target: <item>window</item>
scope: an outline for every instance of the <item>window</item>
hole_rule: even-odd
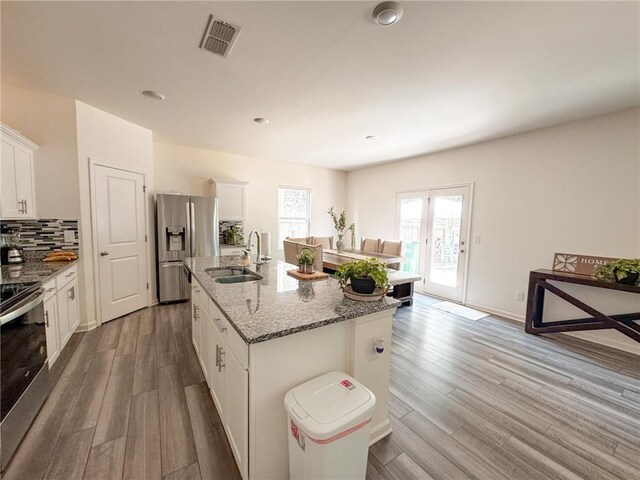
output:
[[[310,195],[311,191],[309,189],[290,187],[281,187],[278,192],[279,248],[283,248],[283,240],[288,237],[306,237],[309,235],[310,213]]]

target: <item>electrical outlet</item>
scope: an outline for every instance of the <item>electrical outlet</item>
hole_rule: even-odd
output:
[[[64,240],[66,243],[70,243],[75,242],[76,238],[75,235],[75,231],[71,230],[65,230],[64,233]]]
[[[474,243],[476,243],[476,244],[481,242],[481,235],[475,235],[474,238]]]
[[[522,291],[516,291],[515,293],[515,297],[516,301],[524,301],[524,292]]]

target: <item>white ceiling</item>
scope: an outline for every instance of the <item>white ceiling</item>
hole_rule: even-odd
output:
[[[375,25],[369,16],[375,2],[2,2],[2,82],[75,98],[150,129],[162,141],[253,156],[342,169],[428,153],[640,104],[640,2],[403,2],[404,16],[398,24],[387,28]],[[227,60],[197,48],[210,13],[243,28],[236,44]],[[139,94],[146,89],[158,90],[168,97],[161,103]],[[261,116],[271,120],[268,126],[256,125],[251,119]],[[377,141],[366,141],[365,135],[377,134]]]

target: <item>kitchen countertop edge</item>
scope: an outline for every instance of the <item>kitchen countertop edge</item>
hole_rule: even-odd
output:
[[[20,283],[24,282],[37,281],[43,284],[55,278],[69,269],[72,265],[77,265],[79,260],[76,260],[64,262],[52,262],[46,263],[40,260],[26,260],[23,264],[3,265],[2,264],[1,269],[2,274],[0,283],[3,284]],[[27,269],[20,277],[14,278],[9,278],[9,269],[16,266],[28,267]],[[37,272],[47,269],[51,269],[52,267],[56,270],[43,276],[39,276],[32,272]]]
[[[384,311],[397,308],[401,305],[400,301],[386,297],[384,303],[377,305],[367,304],[366,306],[371,310],[365,314],[341,315],[294,327],[284,329],[252,337],[247,337],[230,316],[205,286],[208,279],[202,280],[192,266],[188,264],[188,258],[183,265],[198,281],[203,288],[207,295],[229,322],[247,345],[255,344],[301,332],[311,330],[325,326]]]

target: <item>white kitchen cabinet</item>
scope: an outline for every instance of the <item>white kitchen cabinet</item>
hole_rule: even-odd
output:
[[[46,332],[47,355],[49,368],[51,368],[57,359],[60,353],[60,345],[58,327],[59,323],[56,294],[55,293],[48,298],[45,295],[44,309]]]
[[[242,183],[224,183],[216,182],[215,185],[216,196],[218,200],[219,216],[219,221],[245,221],[245,189],[246,185]]]
[[[202,288],[194,281],[193,286],[192,307],[197,314],[193,328],[199,328],[199,336],[197,352],[202,369],[209,386],[211,395],[228,437],[235,459],[244,478],[248,478],[248,374],[246,367],[246,344],[230,326],[215,305],[207,298],[202,298]],[[239,361],[233,350],[239,353],[243,360]],[[206,309],[201,305],[204,300],[208,302]]]
[[[247,478],[246,470],[248,465],[248,408],[248,371],[243,368],[233,353],[225,346],[224,354],[222,357],[223,363],[223,367],[226,371],[226,408],[224,425],[231,448],[243,477]]]
[[[44,303],[48,365],[50,369],[59,356],[68,341],[79,325],[79,312],[77,268],[75,265],[42,284],[45,291]]]
[[[36,218],[34,173],[33,154],[38,146],[16,131],[11,129],[4,124],[0,124],[2,135],[1,139],[0,180],[1,191],[0,200],[0,215],[3,219]]]
[[[212,320],[210,329],[212,350],[212,357],[210,377],[210,392],[217,410],[221,418],[224,418],[226,414],[226,371],[220,362],[221,356],[221,352],[224,347],[224,341],[219,330]]]
[[[208,386],[210,384],[211,367],[212,357],[212,349],[211,345],[213,341],[211,337],[212,327],[211,321],[205,309],[204,314],[200,316],[200,355],[199,355],[201,367]]]
[[[56,294],[59,317],[59,336],[61,345],[65,345],[75,330],[79,322],[78,305],[77,291],[78,285],[77,278],[64,285]]]

